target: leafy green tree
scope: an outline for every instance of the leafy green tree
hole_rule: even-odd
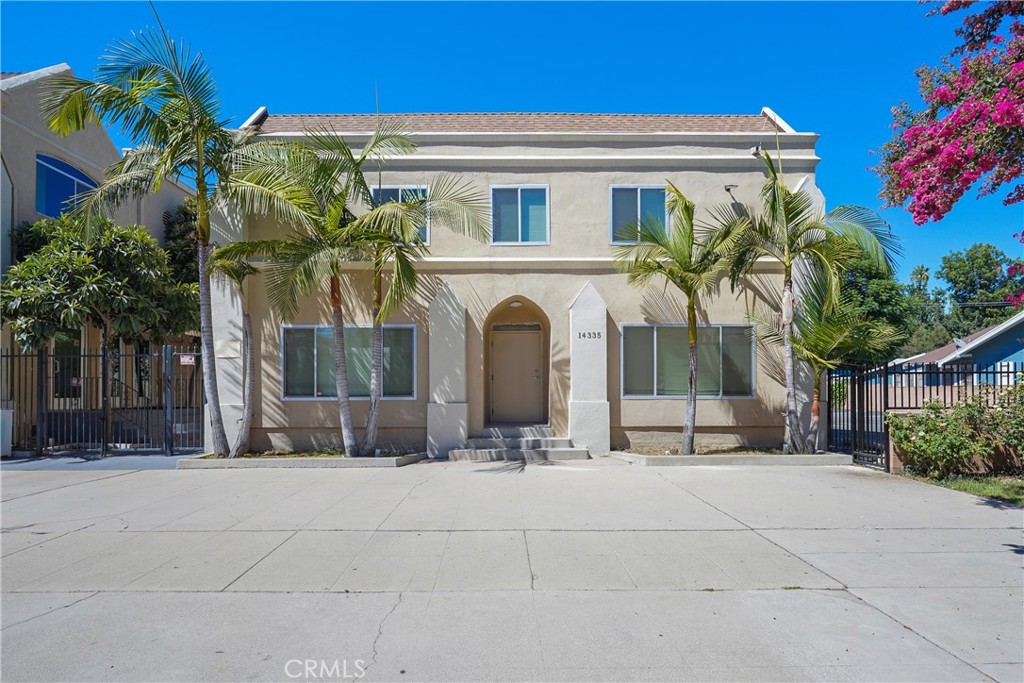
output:
[[[789,343],[796,357],[806,363],[811,370],[814,383],[810,425],[803,447],[806,452],[814,452],[817,448],[822,380],[827,370],[837,367],[842,361],[852,358],[873,359],[899,343],[904,335],[896,326],[872,316],[864,308],[856,296],[844,290],[837,293],[832,290],[834,283],[819,269],[801,282],[799,303],[796,307]],[[782,335],[786,333],[780,323],[780,317],[771,310],[761,309],[753,315],[758,342],[768,354],[783,343]]]
[[[65,76],[50,78],[40,104],[52,132],[63,137],[92,124],[108,123],[119,127],[135,146],[107,170],[106,176],[97,189],[86,194],[77,204],[74,214],[84,220],[88,231],[92,219],[129,200],[158,190],[165,180],[189,180],[195,185],[196,234],[202,358],[207,410],[210,414],[214,451],[219,456],[227,455],[229,449],[224,429],[216,374],[210,281],[206,266],[210,253],[210,216],[218,181],[223,181],[228,173],[227,157],[243,135],[228,129],[221,115],[216,83],[200,52],[193,54],[189,48],[172,40],[160,25],[159,30],[147,30],[133,34],[132,40],[119,40],[108,48],[98,64],[94,80]]]
[[[1024,287],[1024,273],[1012,275],[1008,274],[1008,267],[1021,262],[1009,258],[1003,251],[989,243],[976,243],[967,249],[954,251],[943,257],[937,275],[949,284],[949,293],[952,309],[947,324],[949,331],[959,338],[978,330],[1001,322],[1014,314],[1015,310],[1007,304],[1007,298]]]
[[[165,253],[143,227],[119,227],[106,219],[99,221],[90,240],[86,241],[67,217],[49,221],[39,230],[48,237],[46,243],[10,269],[1,288],[3,319],[10,324],[16,342],[22,349],[42,349],[61,331],[90,325],[101,330],[104,348],[119,340],[137,342],[143,340],[158,341],[194,330],[199,319],[196,286],[172,282]],[[106,423],[108,430],[113,424],[108,413]],[[106,396],[110,388],[106,385],[102,390]],[[108,366],[107,377],[113,376]]]
[[[198,283],[198,253],[196,237],[196,201],[194,197],[189,197],[173,211],[165,211],[162,218],[164,230],[164,243],[173,277],[177,282]]]
[[[793,343],[794,281],[798,269],[820,271],[830,284],[830,291],[838,293],[840,276],[847,262],[861,255],[868,257],[881,269],[893,270],[893,260],[901,249],[882,218],[868,209],[852,206],[839,206],[825,214],[816,206],[814,198],[805,191],[795,192],[789,189],[771,157],[765,151],[762,155],[767,177],[761,192],[760,211],[732,205],[717,218],[720,225],[735,223],[743,226],[732,260],[731,279],[734,289],[741,277],[753,269],[758,259],[766,257],[778,261],[783,268],[783,278],[780,319],[780,342],[783,346],[784,379],[787,391],[785,429],[785,446],[797,453],[803,448],[797,407]]]
[[[688,376],[687,403],[682,450],[683,455],[693,454],[696,410],[698,360],[697,309],[702,299],[709,296],[722,277],[728,273],[730,265],[729,255],[741,223],[726,221],[718,229],[701,229],[694,222],[695,205],[672,182],[667,182],[668,229],[657,219],[647,219],[639,224],[637,244],[616,248],[616,265],[619,271],[627,274],[630,283],[643,288],[657,279],[679,290],[686,299],[688,342]]]
[[[891,270],[881,268],[869,258],[863,255],[859,255],[847,263],[841,279],[841,289],[849,304],[859,309],[866,319],[883,322],[895,329],[904,330],[910,326],[913,303],[908,293],[908,288],[898,282]],[[893,342],[892,346],[886,347],[872,346],[873,350],[871,354],[861,352],[858,359],[881,362],[888,361],[895,357],[904,340],[902,338]]]
[[[221,255],[233,259],[266,258],[262,270],[266,279],[269,303],[277,314],[288,320],[298,311],[299,300],[322,290],[329,294],[334,338],[335,381],[345,453],[352,455],[373,453],[382,385],[382,322],[417,290],[414,260],[427,251],[417,233],[428,213],[432,224],[444,225],[485,237],[486,202],[450,177],[440,177],[430,184],[429,196],[376,205],[365,170],[394,156],[412,153],[416,147],[397,121],[382,120],[357,154],[341,137],[330,131],[310,131],[304,143],[285,144],[261,141],[239,150],[232,159],[233,173],[225,191],[249,210],[297,226],[285,239],[233,243],[222,248]],[[347,264],[364,261],[372,269],[374,321],[369,415],[362,446],[357,442],[351,414],[344,334],[345,316],[342,286]],[[360,207],[369,209],[358,216]]]

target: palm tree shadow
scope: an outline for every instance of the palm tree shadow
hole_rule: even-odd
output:
[[[1020,555],[1024,555],[1024,545],[1008,543],[1004,543],[1003,546],[1011,549],[1010,551],[1016,554]]]
[[[526,469],[528,465],[543,466],[558,466],[557,462],[548,460],[532,459],[525,459],[521,460],[506,461],[499,465],[492,467],[475,470],[475,472],[481,473],[504,474],[522,474]]]

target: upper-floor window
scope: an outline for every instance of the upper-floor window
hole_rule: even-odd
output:
[[[622,397],[627,398],[677,398],[687,396],[689,376],[689,362],[688,327],[680,325],[659,325],[627,324],[622,327]],[[697,396],[703,398],[750,397],[754,390],[754,348],[749,325],[709,325],[698,327]]]
[[[639,226],[644,222],[660,224],[663,228],[667,223],[665,187],[652,186],[611,186],[611,242],[616,243],[636,243],[639,238]]]
[[[297,326],[282,327],[282,355],[283,397],[311,399],[337,396],[335,374],[333,329],[329,326]],[[382,397],[386,399],[415,399],[416,367],[415,325],[387,324],[383,331],[383,378]],[[346,365],[350,397],[355,399],[368,397],[372,362],[372,327],[346,326],[344,330]]]
[[[423,186],[383,186],[378,188],[372,188],[372,195],[374,204],[378,205],[392,201],[399,202],[415,202],[427,197],[428,188]],[[419,234],[424,244],[429,245],[429,216],[423,226],[419,226]]]
[[[36,157],[36,212],[48,217],[57,217],[68,208],[68,201],[78,194],[96,188],[96,184],[86,175],[67,163],[39,153]]]
[[[497,186],[492,188],[492,243],[497,244],[546,244],[549,240],[548,225],[549,221],[548,202],[548,188],[544,186]]]

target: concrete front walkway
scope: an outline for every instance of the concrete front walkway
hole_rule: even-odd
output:
[[[752,680],[1019,681],[1023,680],[1022,510],[925,484],[850,467],[639,468],[609,459],[561,464],[425,463],[390,470],[2,471],[2,680],[350,680],[365,670],[364,680]]]

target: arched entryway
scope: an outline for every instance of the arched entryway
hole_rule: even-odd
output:
[[[484,325],[486,420],[487,424],[548,424],[549,369],[550,363],[550,326],[547,317],[537,305],[524,297],[515,296],[504,300],[492,309]]]

